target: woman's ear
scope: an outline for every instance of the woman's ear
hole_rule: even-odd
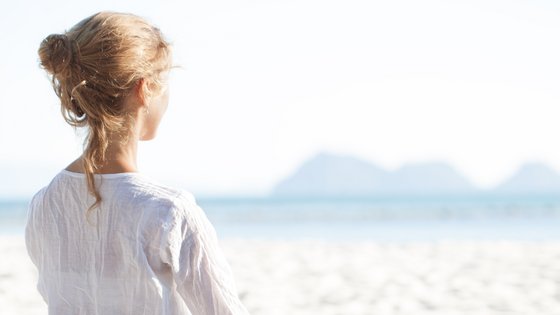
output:
[[[149,105],[149,101],[151,94],[151,93],[147,79],[141,78],[137,83],[135,89],[135,93],[138,100],[140,106],[143,107],[148,107]]]

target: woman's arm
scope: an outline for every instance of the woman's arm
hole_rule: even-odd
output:
[[[223,252],[219,245],[215,229],[208,220],[204,212],[196,203],[191,201],[187,206],[183,220],[177,220],[170,227],[166,245],[162,254],[163,261],[171,266],[175,283],[178,291],[191,311],[195,315],[248,315],[249,313],[239,299],[231,268],[225,257]]]

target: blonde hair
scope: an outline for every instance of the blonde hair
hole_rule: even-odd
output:
[[[159,74],[171,68],[171,57],[170,44],[166,41],[158,28],[151,25],[144,19],[132,14],[103,11],[95,14],[83,20],[62,34],[51,34],[42,41],[38,50],[41,66],[49,73],[55,93],[60,98],[62,114],[67,123],[74,127],[87,127],[87,135],[84,141],[83,165],[86,176],[89,192],[95,197],[95,201],[88,209],[87,213],[101,203],[101,197],[95,186],[94,173],[105,161],[105,156],[109,143],[109,133],[128,134],[135,123],[132,114],[125,111],[123,101],[134,89],[139,80],[143,79],[155,86],[155,91],[162,89],[163,85]],[[121,141],[126,143],[129,137],[124,137]],[[149,98],[150,90],[144,90]]]

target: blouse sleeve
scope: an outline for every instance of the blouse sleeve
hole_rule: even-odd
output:
[[[42,270],[42,253],[44,250],[41,242],[42,238],[40,237],[42,225],[38,223],[42,221],[37,217],[41,214],[37,212],[37,206],[43,196],[45,188],[43,188],[34,195],[28,204],[24,234],[26,249],[31,261],[39,272]],[[48,303],[46,291],[41,277],[39,277],[36,287],[44,301]]]
[[[238,297],[232,271],[218,243],[216,232],[203,211],[194,200],[191,194],[187,199],[177,203],[173,212],[171,223],[164,227],[165,233],[164,242],[160,252],[163,262],[171,266],[174,281],[177,290],[189,308],[193,315],[248,315],[248,312]]]
[[[36,267],[40,267],[39,262],[39,254],[41,246],[40,245],[41,238],[37,236],[42,225],[37,224],[38,220],[35,218],[38,214],[36,212],[37,203],[42,197],[42,193],[45,191],[42,189],[33,196],[28,204],[27,209],[25,228],[24,236],[25,240],[26,248],[28,255],[33,263]]]

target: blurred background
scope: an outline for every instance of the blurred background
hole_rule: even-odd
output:
[[[155,140],[141,143],[138,159],[140,170],[158,181],[191,191],[214,225],[238,280],[241,299],[254,314],[560,314],[560,148],[558,144],[560,108],[560,41],[560,3],[544,0],[400,1],[232,0],[228,1],[100,1],[84,3],[65,1],[23,1],[6,3],[0,14],[4,45],[0,52],[0,246],[3,255],[15,257],[0,264],[0,309],[12,310],[11,314],[46,314],[46,309],[34,286],[35,277],[22,241],[27,205],[32,195],[81,154],[83,134],[64,124],[57,99],[43,70],[39,68],[37,50],[43,37],[67,30],[82,19],[101,10],[127,11],[142,16],[158,26],[173,44],[175,63],[182,67],[172,71],[170,105]]]

